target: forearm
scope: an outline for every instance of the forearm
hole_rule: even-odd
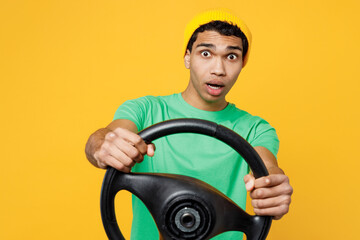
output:
[[[284,171],[279,167],[276,159],[274,155],[267,149],[263,147],[255,147],[255,149],[263,161],[270,175],[271,174],[284,174]]]
[[[277,161],[275,157],[270,151],[263,147],[255,147],[255,149],[258,153],[262,159],[270,175],[256,179],[251,175],[246,175],[244,179],[246,188],[250,192],[250,196],[252,199],[252,204],[254,208],[254,212],[258,215],[263,215],[274,216],[274,219],[279,219],[285,214],[289,211],[289,206],[291,202],[291,197],[293,190],[289,182],[289,178],[285,175],[283,170],[279,167]]]
[[[95,152],[100,148],[104,141],[105,137],[106,134],[111,131],[107,128],[101,128],[92,134],[89,138],[86,144],[85,150],[86,156],[90,163],[97,167],[99,167],[97,161],[94,156]]]
[[[285,174],[283,170],[277,166],[271,166],[267,167],[267,169],[270,175],[271,174]]]

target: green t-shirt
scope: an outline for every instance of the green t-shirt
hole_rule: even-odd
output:
[[[181,133],[167,136],[154,141],[156,148],[154,157],[145,156],[144,161],[134,166],[132,172],[148,172],[181,174],[197,178],[213,186],[230,198],[245,210],[247,195],[243,178],[249,171],[247,163],[240,155],[227,145],[218,140],[205,135],[189,133]],[[226,108],[220,111],[206,111],[198,109],[188,104],[179,93],[167,96],[149,96],[127,101],[120,106],[115,114],[114,119],[128,119],[135,123],[139,131],[156,123],[171,119],[184,118],[197,118],[215,122],[235,131],[250,143],[253,147],[260,146],[267,148],[276,156],[278,151],[279,141],[274,128],[261,118],[236,108],[234,104],[228,104]],[[137,197],[133,197],[133,220],[131,234],[131,239],[159,239],[159,234],[153,219],[145,206]],[[242,239],[242,232],[227,232],[212,238],[217,240],[224,239]]]

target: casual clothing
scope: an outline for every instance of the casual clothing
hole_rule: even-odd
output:
[[[242,208],[246,208],[246,191],[243,178],[249,171],[248,165],[239,154],[223,142],[205,135],[189,133],[171,135],[155,140],[156,151],[154,157],[145,156],[144,161],[134,166],[132,172],[159,172],[185,175],[197,178],[213,186],[229,197]],[[279,141],[274,128],[261,118],[236,108],[234,104],[228,104],[226,108],[220,111],[206,111],[198,109],[188,104],[179,93],[167,96],[149,96],[127,101],[120,106],[115,114],[114,119],[128,119],[135,123],[139,131],[156,123],[171,119],[184,118],[197,118],[215,122],[235,131],[250,143],[253,147],[258,146],[265,147],[276,156],[278,151]],[[143,203],[137,198],[133,196],[133,222],[131,234],[131,239],[159,239],[159,235],[154,221]],[[238,232],[226,232],[213,239],[242,239],[242,234]]]

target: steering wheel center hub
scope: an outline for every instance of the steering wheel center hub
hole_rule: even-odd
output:
[[[191,232],[195,230],[199,227],[201,219],[199,214],[198,211],[192,208],[185,207],[185,208],[179,210],[177,214],[175,216],[175,223],[178,229],[183,232]]]
[[[209,230],[212,225],[212,215],[210,210],[202,200],[194,197],[195,196],[182,196],[172,200],[166,209],[164,214],[168,223],[166,227],[166,231],[173,237],[177,239],[201,239],[208,234]]]

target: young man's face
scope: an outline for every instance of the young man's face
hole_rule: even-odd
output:
[[[191,101],[196,101],[192,106],[197,106],[196,103],[211,106],[226,106],[226,102],[225,97],[235,83],[242,68],[242,52],[243,48],[241,38],[234,36],[227,36],[221,35],[215,31],[205,31],[198,34],[197,38],[193,45],[191,53],[188,50],[184,58],[186,68],[190,69],[190,82],[187,90],[185,91],[191,92]]]

